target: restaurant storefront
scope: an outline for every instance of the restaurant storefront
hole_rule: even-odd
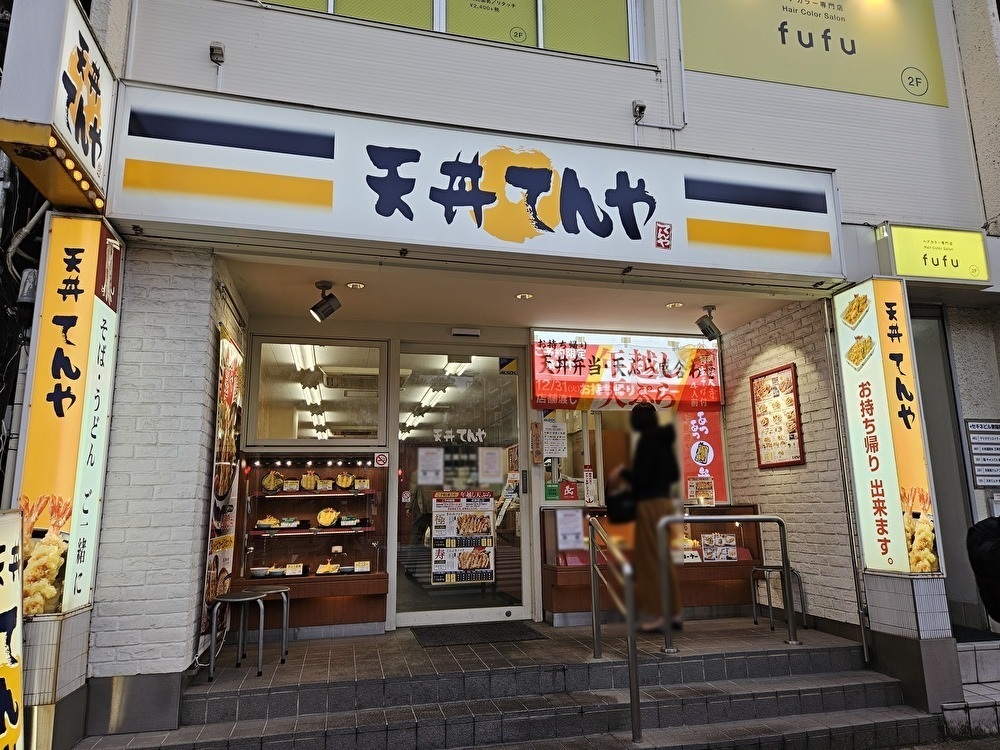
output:
[[[921,664],[952,656],[940,539],[910,332],[908,287],[896,279],[868,278],[897,271],[855,262],[878,249],[873,228],[843,224],[835,171],[421,124],[158,86],[120,85],[107,179],[107,218],[128,245],[120,304],[120,342],[103,511],[105,526],[95,555],[94,620],[85,606],[97,729],[114,730],[110,694],[119,677],[176,702],[183,673],[205,655],[208,607],[218,594],[273,577],[293,588],[292,628],[295,639],[378,632],[406,626],[527,619],[562,625],[586,621],[578,529],[602,508],[607,471],[630,457],[625,413],[635,402],[652,401],[676,428],[683,475],[677,492],[693,514],[737,510],[781,515],[789,522],[792,562],[801,574],[812,625],[860,639],[869,627],[882,633],[883,669],[893,671],[920,649]],[[776,540],[735,522],[705,529],[692,522],[680,538],[689,617],[747,615],[751,568],[775,560]],[[111,621],[130,608],[163,614],[167,640],[122,650]],[[956,674],[917,677],[928,706],[954,693]],[[164,551],[162,565],[138,586],[126,575],[138,559]],[[266,626],[276,630],[280,611],[269,606]],[[148,673],[115,660],[154,664]]]

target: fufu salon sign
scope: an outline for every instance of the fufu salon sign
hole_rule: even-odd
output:
[[[837,2],[815,0],[682,0],[685,65],[689,70],[943,106],[948,104],[935,20],[933,0],[841,0]]]

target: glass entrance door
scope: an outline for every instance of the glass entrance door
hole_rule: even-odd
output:
[[[521,428],[517,355],[403,347],[400,359],[399,448],[396,595],[396,621],[400,626],[525,618],[529,614],[524,602],[526,568],[522,545]]]

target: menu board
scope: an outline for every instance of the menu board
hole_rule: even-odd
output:
[[[439,491],[432,494],[432,554],[431,581],[432,585],[491,582],[495,581],[495,505],[493,492],[486,490],[464,490],[460,491]]]
[[[735,534],[721,533],[706,533],[701,535],[701,547],[702,559],[706,562],[717,562],[734,561],[738,559]]]
[[[791,363],[750,377],[751,397],[758,468],[772,468],[805,463],[798,396],[796,365]]]
[[[1000,487],[1000,421],[990,420],[974,420],[966,419],[965,423],[972,466],[972,471],[974,486],[978,489]]]

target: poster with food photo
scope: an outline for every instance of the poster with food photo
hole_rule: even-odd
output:
[[[791,363],[750,377],[751,400],[758,468],[774,468],[805,463],[797,382],[797,372],[795,363]]]
[[[214,447],[212,498],[212,509],[209,521],[209,536],[204,593],[202,601],[199,653],[209,646],[209,610],[218,595],[229,591],[234,569],[236,481],[242,413],[242,403],[244,379],[243,354],[224,328],[220,327],[216,425]]]
[[[477,582],[493,582],[495,578],[494,552],[495,544],[495,497],[491,491],[475,490],[437,491],[432,494],[431,553],[431,585],[441,585]]]

